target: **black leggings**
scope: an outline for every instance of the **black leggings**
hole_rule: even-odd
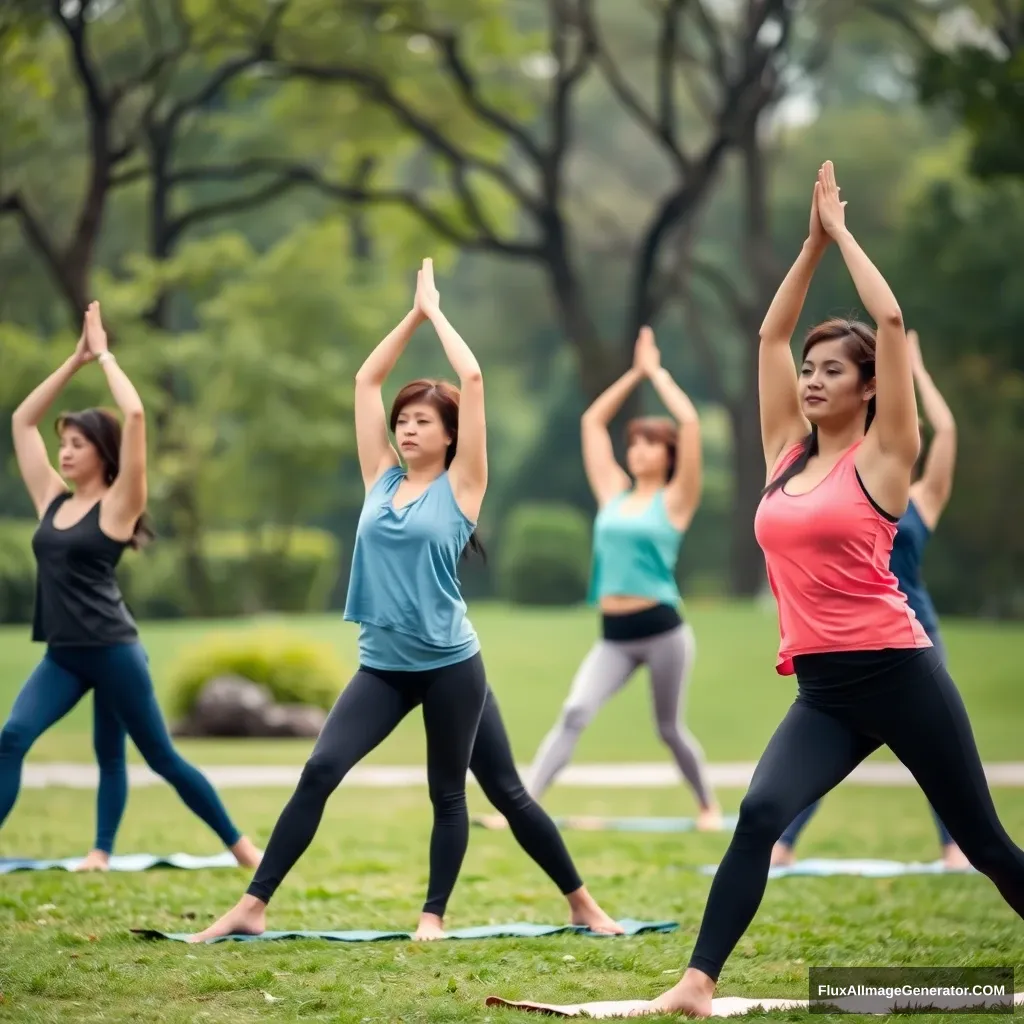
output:
[[[350,769],[381,743],[417,703],[422,703],[427,737],[428,783],[435,814],[430,849],[430,875],[424,911],[443,916],[468,846],[468,817],[465,794],[467,768],[471,770],[490,802],[505,816],[517,841],[566,895],[583,885],[554,823],[527,793],[517,772],[496,699],[486,682],[482,659],[479,654],[459,664],[427,672],[386,672],[362,667],[340,696],[326,721],[294,793],[279,818],[248,893],[267,903],[286,875],[312,841],[328,798]]]
[[[487,689],[483,660],[479,653],[464,661],[442,668],[419,672],[385,671],[361,667],[336,701],[305,765],[297,787],[278,819],[263,857],[247,892],[267,903],[281,882],[310,844],[319,825],[328,798],[352,768],[380,744],[417,705],[422,705],[427,745],[428,788],[435,815],[430,844],[430,874],[424,912],[442,916],[460,870],[468,844],[469,823],[466,799],[466,776]]]
[[[580,888],[583,884],[562,838],[552,819],[528,793],[516,768],[508,736],[494,693],[488,689],[470,764],[470,769],[488,800],[507,821],[514,837],[522,848],[551,879],[564,896]]]
[[[712,884],[690,966],[717,980],[723,965],[755,915],[764,893],[773,845],[796,814],[834,788],[873,752],[884,744],[907,767],[971,864],[992,880],[1010,907],[1024,918],[1024,852],[1011,841],[997,817],[965,707],[953,682],[933,648],[798,656],[795,660],[799,694],[762,755],[741,805],[736,830]]]

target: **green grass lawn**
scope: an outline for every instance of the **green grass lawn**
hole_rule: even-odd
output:
[[[712,761],[756,760],[795,693],[793,678],[778,677],[773,668],[778,634],[774,610],[747,605],[693,602],[687,609],[697,634],[698,652],[687,708],[687,721]],[[589,609],[521,610],[484,602],[471,607],[472,619],[480,634],[490,681],[498,696],[519,760],[528,761],[559,710],[576,668],[596,636],[596,618]],[[1024,713],[1019,686],[1024,628],[951,619],[945,626],[951,669],[967,703],[983,757],[989,760],[1020,760]],[[258,629],[273,621],[335,645],[345,663],[355,668],[357,628],[332,616],[219,623],[146,623],[142,638],[149,650],[157,687],[166,708],[168,672],[177,654],[211,631]],[[652,727],[645,677],[641,672],[582,736],[576,761],[653,760],[665,757]],[[202,763],[301,763],[311,747],[310,741],[181,741],[183,754]],[[89,698],[37,743],[29,758],[38,761],[91,761]],[[0,715],[6,716],[17,692],[43,651],[28,641],[26,627],[0,629]],[[423,763],[422,722],[414,714],[369,759],[377,763]]]
[[[692,869],[721,858],[728,836],[569,833],[566,839],[591,890],[614,916],[678,920],[681,932],[618,941],[562,937],[421,945],[406,941],[348,946],[314,943],[223,944],[200,948],[134,939],[127,929],[197,930],[237,900],[249,878],[240,870],[81,876],[52,872],[0,877],[0,1021],[241,1024],[255,1022],[529,1022],[518,1013],[484,1008],[487,994],[555,1002],[654,996],[679,976],[696,936],[710,881]],[[806,997],[808,965],[1013,964],[1024,962],[1024,930],[984,877],[924,877],[893,879],[793,879],[770,882],[759,914],[720,979],[722,995]],[[318,836],[276,898],[269,923],[273,929],[412,929],[425,891],[430,814],[425,789],[367,790],[342,788],[330,802]],[[705,604],[690,608],[700,647],[687,717],[712,760],[756,759],[793,694],[793,681],[774,675],[775,616],[752,607]],[[594,636],[594,616],[581,610],[528,613],[485,604],[472,610],[519,759],[528,760],[563,700],[573,673]],[[914,789],[839,788],[806,830],[800,854],[931,860],[938,850],[925,799]],[[953,668],[968,704],[985,759],[1021,759],[1020,630],[951,622],[946,629]],[[473,830],[467,859],[449,910],[449,927],[519,920],[560,923],[566,911],[557,891],[507,834]],[[70,856],[88,848],[94,820],[92,793],[25,789],[0,838],[0,855]],[[118,844],[120,852],[216,852],[218,843],[165,786],[132,792]],[[663,758],[651,726],[646,687],[640,679],[603,713],[582,739],[576,762]],[[600,791],[554,787],[547,802],[552,813],[664,815],[691,814],[693,801],[684,790]],[[186,755],[202,763],[299,762],[310,743],[182,742]],[[147,624],[144,632],[162,697],[174,654],[210,630],[253,628],[253,624]],[[225,790],[223,796],[239,826],[264,845],[288,791]],[[0,631],[0,713],[4,714],[39,654],[20,629]],[[33,760],[90,760],[88,700],[38,744]],[[422,728],[415,716],[374,755],[378,764],[422,762]],[[356,631],[333,616],[294,621],[294,627],[331,643],[352,664]],[[1009,834],[1024,841],[1024,790],[1002,789],[993,794]],[[741,791],[720,792],[724,807],[735,810]],[[472,810],[487,809],[478,788],[470,788]]]
[[[674,934],[611,940],[562,937],[420,945],[407,941],[345,946],[307,941],[197,947],[136,939],[128,928],[195,931],[236,900],[247,883],[248,873],[238,870],[79,876],[55,872],[11,875],[0,880],[0,1021],[242,1024],[248,1022],[530,1021],[511,1011],[486,1010],[482,1001],[490,994],[558,1002],[651,997],[676,979],[693,946],[710,882],[692,869],[720,858],[727,836],[569,833],[567,838],[582,874],[596,896],[615,916],[678,920],[682,930]],[[805,998],[808,965],[886,965],[1019,964],[1024,958],[1022,925],[984,877],[945,877],[794,879],[771,881],[759,914],[728,964],[719,988],[722,994]],[[269,921],[274,929],[412,929],[425,891],[429,812],[424,790],[342,790],[330,802],[318,836],[278,894]],[[935,855],[935,839],[924,801],[915,791],[849,787],[834,793],[807,831],[803,854],[930,859]],[[523,920],[558,923],[565,917],[558,892],[506,834],[473,830],[467,859],[449,910],[449,927]],[[4,848],[67,853],[85,848],[92,810],[78,793],[27,791],[4,833]],[[118,846],[124,850],[213,852],[217,843],[167,790],[135,792]],[[548,805],[553,812],[670,814],[678,810],[676,794],[665,790],[608,793],[554,788]],[[281,790],[225,791],[231,811],[258,840],[264,842],[287,794]],[[1024,792],[1001,790],[994,797],[1010,834],[1024,837]],[[477,790],[470,797],[476,811],[485,807]],[[725,802],[734,807],[741,793],[725,792]]]

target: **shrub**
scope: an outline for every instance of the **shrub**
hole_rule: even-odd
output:
[[[565,605],[577,603],[586,598],[591,563],[590,540],[590,525],[586,516],[576,508],[566,504],[524,504],[512,511],[506,520],[499,556],[498,576],[500,596],[513,603],[528,605]]]
[[[182,655],[171,671],[172,707],[177,714],[188,715],[204,685],[216,677],[234,675],[268,687],[277,703],[299,703],[330,709],[347,681],[347,673],[332,648],[296,634],[277,630],[269,632],[261,629],[215,634],[205,639]]]
[[[32,622],[35,596],[35,562],[31,547],[31,538],[38,524],[32,520],[0,519],[0,622],[22,624]]]

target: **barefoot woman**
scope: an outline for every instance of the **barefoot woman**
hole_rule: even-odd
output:
[[[529,790],[539,798],[567,764],[583,730],[607,702],[624,687],[640,665],[647,665],[658,732],[699,804],[698,828],[720,828],[721,816],[707,776],[703,752],[696,739],[679,721],[695,656],[694,630],[679,615],[680,596],[674,575],[680,544],[699,504],[702,469],[700,426],[694,405],[661,365],[652,330],[644,327],[637,341],[633,367],[599,396],[583,416],[581,424],[584,464],[599,510],[594,529],[594,554],[590,598],[600,604],[603,635],[581,664],[557,723],[544,739],[533,760]],[[644,378],[649,379],[673,417],[637,419],[628,425],[627,474],[615,460],[607,425],[629,395]]]
[[[38,568],[33,640],[47,644],[45,656],[19,694],[0,734],[0,826],[16,803],[23,760],[35,740],[72,709],[91,688],[94,695],[94,725],[100,770],[97,844],[82,867],[105,868],[126,798],[125,733],[133,740],[150,768],[173,786],[187,806],[214,830],[242,866],[255,867],[260,852],[236,829],[208,780],[174,750],[154,694],[146,655],[118,587],[115,569],[126,547],[138,547],[149,535],[143,519],[147,501],[145,416],[140,397],[108,348],[97,302],[86,311],[82,336],[73,355],[27,397],[12,416],[12,433],[19,468],[41,522],[32,540]],[[100,364],[124,420],[124,432],[114,415],[94,408],[59,418],[61,475],[52,468],[38,425],[62,389],[78,370],[93,359]]]
[[[712,996],[723,965],[753,919],[764,892],[773,845],[795,814],[831,790],[883,744],[908,768],[970,862],[993,881],[1012,910],[1024,917],[1024,852],[1011,841],[997,817],[964,704],[941,659],[899,588],[888,561],[899,518],[905,513],[920,442],[909,346],[897,302],[886,282],[848,231],[831,161],[821,167],[814,191],[809,237],[771,305],[762,326],[759,369],[762,433],[768,483],[755,519],[755,532],[765,553],[769,579],[778,604],[781,634],[777,671],[796,675],[798,696],[766,748],[742,802],[737,828],[712,884],[696,945],[683,979],[642,1011],[710,1016]],[[831,239],[836,243],[878,334],[862,323],[831,320],[813,329],[804,344],[799,379],[794,372],[790,343],[814,269]]]
[[[940,635],[937,613],[921,575],[921,565],[925,548],[950,497],[956,456],[956,427],[953,415],[924,365],[917,332],[908,330],[913,373],[922,404],[933,434],[921,476],[911,487],[907,510],[900,519],[893,543],[890,566],[899,586],[939,655],[946,662],[945,646]],[[773,850],[771,865],[787,865],[794,863],[794,849],[799,835],[821,803],[816,801],[791,822]],[[939,836],[943,863],[947,868],[960,870],[970,867],[969,862],[932,809]]]
[[[228,934],[258,934],[265,929],[266,905],[313,839],[328,799],[348,771],[382,742],[411,710],[421,705],[426,733],[428,787],[435,816],[430,844],[428,892],[415,937],[422,939],[441,938],[445,910],[466,853],[469,825],[465,793],[467,769],[471,766],[492,799],[509,796],[504,808],[529,830],[529,808],[514,789],[518,782],[496,704],[486,682],[479,641],[466,613],[456,566],[465,548],[479,548],[474,532],[487,485],[486,431],[483,380],[477,359],[440,310],[429,259],[419,273],[414,308],[368,357],[356,377],[355,410],[357,447],[366,496],[357,531],[345,617],[360,624],[360,667],[331,710],[294,793],[276,824],[260,867],[239,904],[191,941],[198,942]],[[418,325],[429,319],[461,384],[461,391],[442,381],[415,381],[399,391],[389,420],[402,460],[390,443],[380,389]],[[581,886],[566,893],[580,922],[618,931]],[[547,837],[550,869],[575,888],[575,872],[551,846],[552,825]],[[475,750],[479,726],[488,745]]]

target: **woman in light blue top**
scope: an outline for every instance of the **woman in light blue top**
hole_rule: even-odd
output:
[[[603,635],[581,664],[559,718],[535,754],[528,789],[538,798],[569,761],[582,731],[606,702],[621,690],[642,663],[649,668],[655,716],[661,738],[671,752],[699,804],[698,828],[710,830],[721,828],[721,814],[708,781],[702,748],[679,720],[696,647],[691,626],[681,620],[675,569],[681,542],[700,502],[702,462],[699,420],[693,404],[662,366],[651,329],[642,328],[636,344],[633,367],[594,401],[581,420],[585,470],[599,508],[595,522],[590,600],[601,608]],[[627,474],[616,462],[607,426],[626,398],[644,378],[650,381],[673,417],[636,419],[628,425]]]
[[[581,881],[553,822],[527,793],[517,773],[497,703],[487,683],[477,635],[467,616],[456,565],[466,548],[481,551],[474,532],[487,485],[486,431],[482,375],[476,359],[441,311],[429,259],[420,270],[413,310],[371,353],[356,376],[355,407],[357,450],[366,493],[356,536],[344,619],[359,623],[360,666],[329,715],[292,796],[274,828],[263,860],[241,901],[211,927],[191,938],[197,942],[231,934],[260,934],[265,928],[266,908],[276,889],[314,838],[327,800],[347,772],[382,742],[411,710],[421,705],[426,733],[428,788],[434,811],[427,895],[415,936],[423,940],[443,937],[443,915],[467,850],[469,823],[466,801],[466,771],[471,770],[488,798],[508,820],[516,839],[568,898],[572,922],[609,934],[624,930],[601,910]],[[393,403],[389,422],[402,456],[391,444],[382,401],[382,385],[418,326],[429,319],[460,381],[461,390],[442,380],[417,380],[403,387]]]

